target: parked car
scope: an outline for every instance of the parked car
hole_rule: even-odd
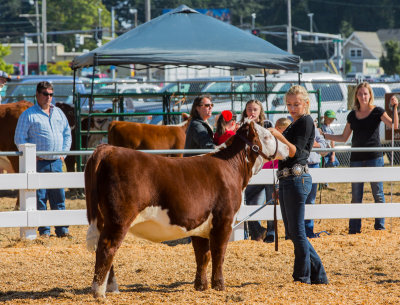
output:
[[[73,104],[73,76],[46,75],[39,75],[35,76],[25,76],[18,80],[14,80],[8,83],[7,86],[6,93],[1,103],[10,103],[22,100],[26,100],[31,102],[35,102],[36,87],[39,82],[43,81],[47,81],[53,84],[54,90],[54,94],[53,103],[60,102],[69,104]],[[76,91],[81,93],[85,93],[85,88],[83,83],[78,77],[76,80]]]
[[[346,123],[346,117],[344,114],[347,110],[347,87],[340,75],[328,73],[303,73],[301,76],[301,84],[309,91],[315,91],[320,90],[321,94],[321,107],[320,111],[321,115],[328,109],[334,110],[337,114],[338,120],[333,123],[332,127],[336,133],[341,133]],[[273,84],[272,93],[268,94],[267,101],[264,105],[265,111],[281,112],[279,113],[272,113],[268,115],[269,119],[274,122],[281,117],[287,117],[288,115],[287,109],[284,100],[284,95],[290,87],[298,83],[298,73],[285,73],[287,74],[268,75],[267,80],[268,84]],[[317,119],[318,103],[316,94],[310,92],[310,109],[314,118]],[[265,102],[265,96],[260,99]],[[257,80],[262,81],[261,77]]]

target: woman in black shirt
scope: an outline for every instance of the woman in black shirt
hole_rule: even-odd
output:
[[[312,187],[312,179],[308,172],[307,161],[314,142],[315,129],[313,120],[309,114],[309,97],[305,88],[297,85],[291,87],[285,96],[286,105],[289,112],[293,119],[292,124],[284,131],[282,136],[274,127],[269,129],[274,136],[289,147],[289,158],[279,161],[279,169],[278,173],[279,183],[279,197],[281,210],[287,236],[291,239],[294,245],[294,251],[295,255],[293,277],[295,281],[311,284],[327,284],[328,280],[322,263],[318,255],[306,236],[304,221],[305,203],[307,197]]]
[[[352,143],[352,147],[381,147],[379,129],[380,121],[384,122],[387,127],[392,128],[392,120],[382,107],[373,106],[374,98],[372,88],[366,81],[359,84],[356,88],[354,99],[354,109],[349,114],[347,118],[347,123],[342,135],[337,135],[323,134],[326,139],[342,142],[346,142],[353,131]],[[351,152],[350,167],[383,167],[384,164],[382,152]],[[385,201],[382,182],[371,182],[371,189],[376,203],[384,203]],[[352,203],[362,203],[364,183],[352,183]],[[349,219],[349,234],[361,233],[361,219]],[[394,128],[397,129],[399,122],[397,109],[398,105],[398,99],[393,95],[390,101],[394,109]],[[385,218],[376,218],[374,226],[375,230],[384,230]]]

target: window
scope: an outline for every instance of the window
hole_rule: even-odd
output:
[[[362,49],[358,48],[352,48],[354,49],[350,49],[350,57],[353,58],[361,58],[363,56],[362,53]]]

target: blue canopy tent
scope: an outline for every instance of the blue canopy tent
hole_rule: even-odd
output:
[[[76,69],[88,66],[138,64],[157,66],[168,65],[189,66],[194,65],[199,66],[227,66],[237,68],[249,68],[247,67],[292,70],[298,71],[299,67],[299,57],[286,52],[258,37],[217,19],[200,13],[184,5],[183,5],[171,11],[135,28],[104,45],[74,59],[71,68]]]
[[[212,17],[202,14],[182,4],[177,8],[129,31],[100,47],[95,49],[90,52],[74,58],[72,65],[75,77],[77,69],[93,66],[93,72],[96,66],[103,65],[121,66],[131,64],[139,64],[152,67],[162,67],[166,65],[185,66],[212,66],[238,68],[253,68],[293,70],[298,71],[300,59],[297,55],[293,55],[250,33]],[[169,103],[164,100],[163,109],[169,111]],[[93,98],[90,98],[89,113],[92,113]],[[93,96],[93,81],[92,84],[92,92]]]

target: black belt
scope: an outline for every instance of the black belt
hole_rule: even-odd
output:
[[[277,177],[278,179],[285,178],[292,175],[295,176],[300,176],[305,173],[308,173],[308,167],[307,165],[295,164],[293,167],[289,168],[285,168],[277,172]]]

